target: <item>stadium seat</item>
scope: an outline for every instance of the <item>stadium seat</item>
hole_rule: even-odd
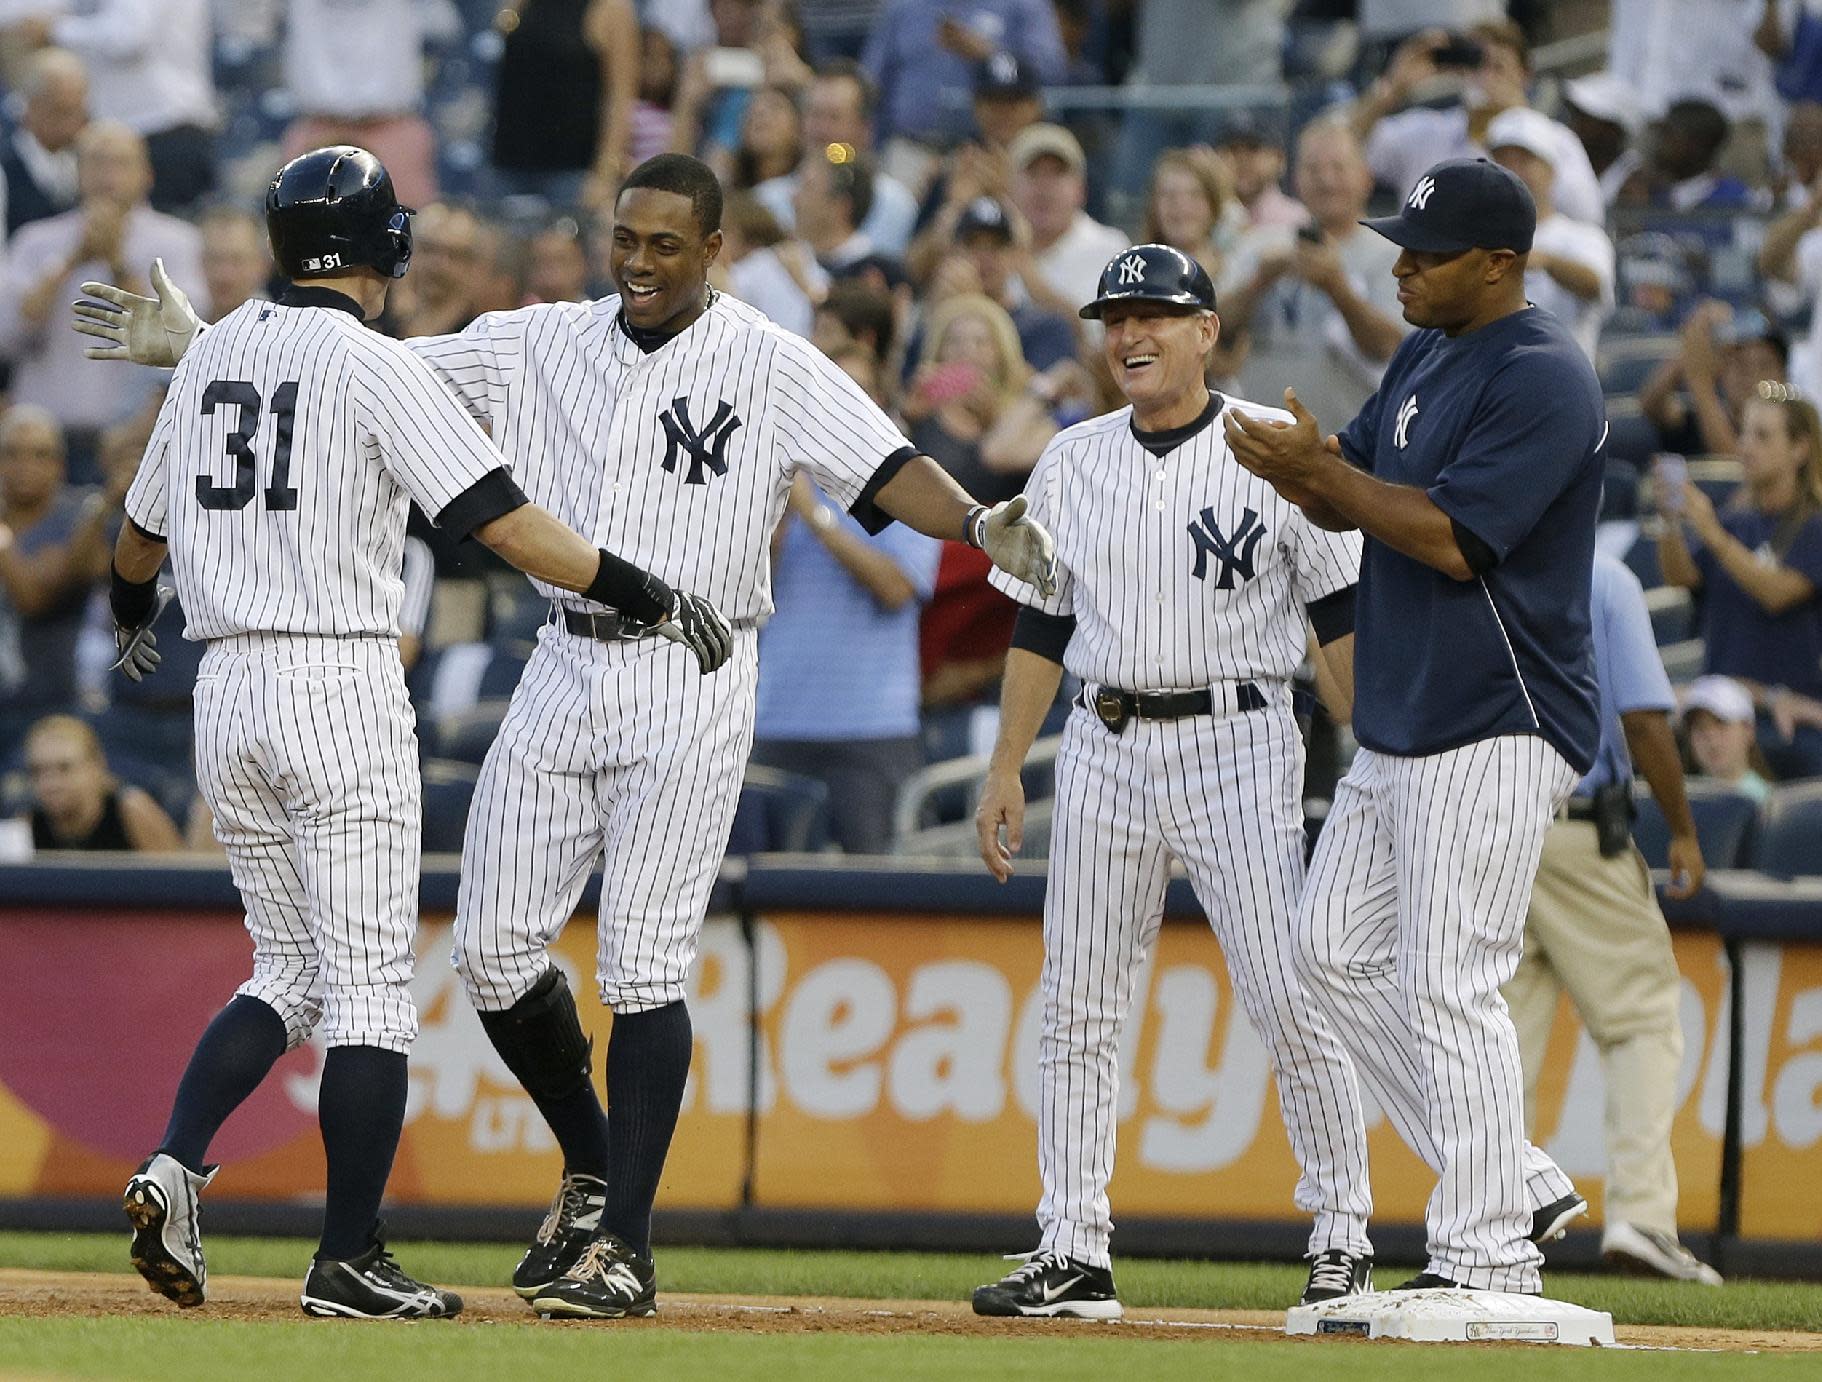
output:
[[[425,737],[426,753],[432,756],[472,765],[480,764],[497,735],[509,703],[502,698],[477,703],[473,708],[442,717]]]
[[[729,855],[742,856],[765,852],[814,852],[828,847],[828,794],[826,786],[816,779],[758,765],[747,766],[728,848]]]
[[[428,853],[459,853],[462,848],[467,816],[479,772],[472,764],[433,759],[423,764],[423,852]]]
[[[1811,780],[1790,783],[1775,787],[1765,807],[1753,864],[1762,871],[1785,877],[1822,876],[1822,781]]]
[[[1688,591],[1679,587],[1661,586],[1646,591],[1646,603],[1651,619],[1655,642],[1660,647],[1688,640],[1694,633],[1694,612],[1692,598]]]
[[[1624,460],[1643,471],[1649,464],[1652,456],[1662,445],[1656,426],[1638,410],[1635,400],[1610,401],[1608,412],[1609,433],[1606,450],[1608,460]]]
[[[1759,817],[1757,802],[1720,784],[1692,778],[1687,784],[1687,791],[1705,864],[1711,869],[1743,867],[1749,856]],[[1668,867],[1669,827],[1661,808],[1640,782],[1637,791],[1637,815],[1632,826],[1634,838],[1651,868]]]

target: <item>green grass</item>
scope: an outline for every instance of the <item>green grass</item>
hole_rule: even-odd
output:
[[[1006,1264],[984,1255],[671,1248],[658,1250],[662,1290],[750,1296],[808,1295],[879,1299],[964,1299],[975,1285],[1000,1275]],[[1743,1329],[1822,1330],[1822,1285],[1738,1280],[1719,1290],[1627,1277],[1551,1273],[1547,1280],[1550,1294],[1611,1313],[1618,1323],[1680,1325]],[[1122,1297],[1130,1307],[1201,1307],[1279,1310],[1294,1300],[1304,1282],[1298,1266],[1131,1259],[1116,1263]],[[0,1233],[0,1267],[126,1272],[125,1236]],[[421,1277],[450,1285],[505,1285],[520,1249],[512,1245],[407,1242],[394,1245],[404,1265]],[[303,1240],[217,1237],[208,1242],[211,1273],[300,1278],[312,1246]],[[1400,1273],[1391,1268],[1382,1284],[1395,1283]]]
[[[982,1339],[941,1336],[768,1335],[677,1332],[621,1327],[273,1324],[180,1319],[0,1320],[0,1366],[9,1375],[120,1379],[181,1378],[186,1382],[242,1382],[251,1377],[335,1379],[339,1382],[523,1378],[700,1377],[820,1379],[889,1378],[992,1379],[1103,1379],[1129,1369],[1150,1382],[1227,1376],[1243,1370],[1248,1382],[1300,1382],[1313,1377],[1344,1375],[1353,1382],[1458,1382],[1466,1359],[1455,1350],[1342,1343],[1304,1345],[1207,1338],[1160,1342],[1098,1337],[1086,1327],[1060,1326],[1057,1338]],[[1698,1382],[1721,1377],[1783,1382],[1814,1375],[1815,1357],[1513,1349],[1473,1353],[1475,1382],[1634,1382]]]

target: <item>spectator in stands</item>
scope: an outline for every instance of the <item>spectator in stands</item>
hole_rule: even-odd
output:
[[[1793,208],[1766,224],[1757,264],[1774,289],[1794,290],[1797,301],[1811,304],[1809,331],[1811,365],[1806,370],[1800,366],[1795,376],[1812,396],[1822,396],[1816,386],[1822,383],[1822,176],[1811,182],[1802,198],[1791,198]]]
[[[88,0],[80,5],[51,5],[21,26],[32,44],[54,43],[75,53],[88,67],[91,108],[98,119],[123,123],[143,137],[153,174],[149,201],[158,211],[175,212],[191,208],[213,189],[215,180],[214,128],[217,120],[212,72],[213,32],[209,0]]]
[[[1684,455],[1736,455],[1739,451],[1739,427],[1747,403],[1756,397],[1760,382],[1785,383],[1789,348],[1783,336],[1755,309],[1736,311],[1727,304],[1710,300],[1696,304],[1681,328],[1678,352],[1656,369],[1638,393],[1642,411],[1658,430],[1661,450]]]
[[[1702,616],[1706,671],[1735,677],[1750,689],[1759,717],[1759,740],[1769,762],[1781,777],[1822,775],[1822,724],[1808,722],[1795,707],[1822,704],[1822,427],[1815,406],[1783,386],[1766,384],[1745,409],[1739,445],[1745,479],[1731,501],[1719,513],[1702,489],[1689,482],[1658,500],[1667,520],[1658,545],[1662,571],[1670,584],[1703,591]],[[1791,692],[1802,700],[1786,704]],[[1693,551],[1684,532],[1697,541]]]
[[[218,321],[246,301],[266,297],[272,270],[269,244],[263,222],[239,207],[218,206],[206,211],[197,224],[201,234],[201,267],[213,319]]]
[[[388,333],[400,338],[458,332],[468,325],[479,312],[474,300],[482,252],[483,226],[477,214],[467,207],[451,203],[439,203],[422,209],[414,218],[411,272],[389,294],[385,318],[389,322]]]
[[[633,0],[518,0],[501,9],[495,21],[504,41],[497,66],[492,162],[503,192],[537,197],[553,209],[607,205],[629,165],[628,160],[641,45]]]
[[[1758,199],[1741,179],[1717,169],[1717,162],[1730,133],[1728,120],[1718,107],[1704,100],[1688,98],[1675,101],[1649,129],[1644,160],[1619,189],[1617,205],[1659,208],[1684,213],[1708,210],[1736,210],[1750,208]]]
[[[108,568],[108,519],[124,494],[124,483],[108,494],[83,493],[66,486],[63,432],[52,414],[31,404],[16,404],[0,418],[0,754],[19,742],[28,724],[43,714],[75,705],[77,697],[76,650],[88,593]]]
[[[1811,188],[1822,175],[1822,101],[1804,100],[1792,103],[1786,112],[1781,145],[1781,157],[1775,170],[1771,186],[1774,207],[1781,212],[1808,206],[1812,200]]]
[[[838,59],[819,67],[805,94],[802,122],[802,145],[812,158],[833,145],[849,145],[863,154],[870,153],[877,95],[865,70],[850,59]],[[917,202],[908,188],[875,167],[873,203],[860,229],[880,253],[902,260],[908,248],[917,216]],[[795,167],[784,174],[769,178],[754,187],[757,196],[786,232],[794,228],[797,171]]]
[[[1298,138],[1293,185],[1311,220],[1308,226],[1294,233],[1278,226],[1249,231],[1235,252],[1219,295],[1223,333],[1249,343],[1235,392],[1267,404],[1281,400],[1284,387],[1293,383],[1304,403],[1325,426],[1339,426],[1354,415],[1377,386],[1385,364],[1406,332],[1392,270],[1400,249],[1360,226],[1373,183],[1354,132],[1342,121],[1327,118],[1307,125]]]
[[[1580,141],[1598,180],[1603,201],[1611,206],[1628,176],[1638,167],[1643,157],[1634,144],[1644,124],[1636,94],[1625,81],[1603,72],[1572,79],[1563,86],[1564,122]]]
[[[1601,325],[1615,304],[1615,256],[1612,242],[1599,224],[1572,220],[1554,207],[1557,144],[1551,120],[1529,107],[1514,107],[1499,114],[1488,126],[1486,141],[1492,157],[1524,181],[1536,205],[1536,228],[1525,274],[1526,294],[1534,305],[1557,316],[1568,327],[1592,363],[1595,358]]]
[[[672,148],[674,136],[674,107],[679,77],[679,59],[671,39],[661,28],[650,26],[641,29],[638,96],[632,113],[628,155],[629,166],[633,167]]]
[[[1506,19],[1473,24],[1466,34],[1479,48],[1479,63],[1467,69],[1442,68],[1436,58],[1456,51],[1448,32],[1428,29],[1401,44],[1388,69],[1351,108],[1350,117],[1365,146],[1367,161],[1377,181],[1403,196],[1427,167],[1441,159],[1485,154],[1485,130],[1500,111],[1526,104],[1531,72],[1529,47],[1517,25]],[[1551,122],[1558,143],[1556,199],[1557,208],[1578,221],[1604,221],[1606,205],[1582,144],[1567,127]],[[1421,93],[1454,79],[1462,102],[1440,109],[1408,105]]]
[[[1233,118],[1225,126],[1216,147],[1231,170],[1235,194],[1245,211],[1247,227],[1279,226],[1293,228],[1304,223],[1307,214],[1304,208],[1281,188],[1286,162],[1283,142],[1264,121],[1242,117]]]
[[[1030,65],[1040,84],[1061,80],[1066,62],[1055,12],[1049,0],[974,0],[962,7],[945,0],[888,0],[869,37],[862,61],[879,91],[883,167],[916,194],[924,190],[934,173],[941,150],[967,132],[965,111],[958,108],[954,95],[970,89],[976,68],[1003,51]]]
[[[868,351],[883,370],[889,368],[896,355],[895,348],[899,340],[894,301],[891,294],[878,286],[856,281],[833,283],[827,295],[816,307],[811,330],[811,342],[833,359],[853,345]]]
[[[937,222],[940,242],[952,246],[930,287],[926,303],[941,295],[946,276],[959,291],[982,293],[1005,309],[1016,327],[1024,360],[1040,372],[1076,355],[1077,339],[1073,321],[1033,303],[1023,287],[1025,279],[1034,275],[1027,248],[1020,247],[1013,212],[1000,201],[982,195],[952,217],[946,209]],[[910,355],[918,355],[922,337],[913,340]],[[967,272],[944,275],[942,269],[954,270],[965,264]]]
[[[157,386],[157,374],[144,366],[122,370],[85,359],[79,336],[69,330],[64,315],[81,282],[96,278],[147,293],[144,276],[153,258],[160,256],[175,283],[201,282],[200,235],[194,226],[150,209],[145,200],[153,178],[143,139],[124,124],[98,120],[87,126],[78,142],[80,207],[26,227],[13,239],[0,280],[0,355],[13,361],[13,399],[45,407],[64,427],[75,475],[93,479],[98,432],[133,412]],[[199,301],[195,307],[208,318],[212,304]]]
[[[544,303],[587,300],[590,296],[588,258],[579,227],[573,218],[561,217],[548,223],[531,238],[528,249],[527,293],[531,300]]]
[[[673,149],[695,153],[714,164],[722,154],[736,148],[747,106],[755,90],[768,85],[796,92],[808,83],[810,72],[796,48],[797,33],[786,14],[757,0],[713,0],[711,7],[713,41],[694,48],[684,60],[673,107]],[[667,7],[658,6],[652,17],[661,18]]]
[[[923,763],[919,734],[918,620],[920,608],[933,592],[941,544],[899,523],[872,537],[801,474],[793,485],[788,514],[774,546],[773,585],[777,611],[760,632],[760,667],[753,762],[821,780],[828,787],[831,834],[847,853],[881,853],[890,849],[898,789]]]
[[[1227,252],[1232,249],[1249,219],[1235,196],[1231,168],[1206,147],[1164,150],[1153,167],[1141,234],[1145,242],[1170,245],[1197,259],[1210,274],[1211,281],[1220,281]]]
[[[874,170],[871,160],[849,146],[837,144],[811,153],[800,169],[794,204],[796,232],[810,248],[824,273],[835,279],[858,277],[873,280],[889,287],[902,279],[902,268],[897,261],[879,251],[861,228],[872,207]]]
[[[829,291],[829,279],[805,244],[788,236],[767,208],[750,193],[736,192],[726,200],[723,217],[724,246],[718,264],[725,272],[728,291],[757,308],[782,327],[807,338],[811,336],[815,307]]]
[[[719,164],[724,186],[728,191],[752,189],[764,183],[793,174],[804,157],[804,144],[801,118],[793,91],[770,85],[756,90],[748,103],[740,129],[739,144],[728,154],[710,161]]]
[[[920,283],[952,244],[954,223],[964,208],[982,196],[1009,201],[1013,182],[1009,148],[1020,133],[1040,122],[1043,102],[1031,68],[1011,54],[1001,51],[977,69],[973,103],[976,133],[947,156],[927,191],[917,217],[917,234],[906,261]]]
[[[1749,691],[1734,679],[1716,674],[1699,677],[1682,692],[1681,708],[1691,759],[1698,776],[1717,783],[1762,805],[1771,793],[1770,770],[1756,743],[1754,702]]]
[[[30,819],[35,850],[174,852],[183,848],[177,826],[151,796],[138,788],[122,784],[112,776],[100,742],[91,726],[68,714],[52,714],[36,722],[25,737],[25,754],[32,795]]]
[[[282,158],[287,161],[315,148],[348,143],[369,150],[385,164],[401,202],[409,206],[424,207],[437,199],[436,136],[423,114],[425,45],[429,7],[416,0],[366,0],[355,5],[343,0],[289,0],[285,7],[284,78],[297,112],[282,139]]]
[[[1131,242],[1123,232],[1093,220],[1084,209],[1086,199],[1085,154],[1075,136],[1059,125],[1040,123],[1026,128],[1014,139],[1008,154],[1013,174],[1012,201],[1030,228],[1033,274],[1024,285],[1039,305],[1072,317],[1079,306],[1093,298],[1101,270],[1112,257]]]
[[[1608,71],[1630,84],[1646,111],[1663,111],[1680,97],[1695,97],[1718,108],[1729,121],[1756,121],[1762,130],[1775,122],[1778,104],[1768,52],[1777,53],[1782,46],[1776,5],[1766,5],[1763,0],[1612,0],[1608,48]]]
[[[23,85],[24,107],[17,125],[0,146],[0,206],[3,210],[4,237],[9,239],[25,224],[50,218],[70,209],[78,198],[77,141],[88,120],[88,78],[80,59],[62,49],[44,48],[32,56]]]

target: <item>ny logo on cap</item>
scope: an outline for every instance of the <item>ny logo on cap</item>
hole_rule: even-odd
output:
[[[727,472],[725,453],[729,440],[742,423],[728,402],[720,401],[712,420],[699,432],[690,420],[687,398],[678,397],[659,419],[666,435],[666,454],[661,466],[665,471],[674,473],[678,464],[680,451],[688,456],[689,466],[684,483],[691,485],[706,484],[705,467],[716,475],[725,476]]]
[[[1407,398],[1400,408],[1396,417],[1394,438],[1395,446],[1399,449],[1405,449],[1408,442],[1408,431],[1418,412],[1417,400],[1414,394]]]
[[[1407,205],[1420,210],[1427,210],[1427,203],[1435,189],[1435,180],[1428,175],[1421,177],[1413,189],[1408,199]]]
[[[1143,283],[1144,261],[1139,255],[1133,254],[1121,261],[1118,267],[1119,273],[1119,285],[1124,286]]]

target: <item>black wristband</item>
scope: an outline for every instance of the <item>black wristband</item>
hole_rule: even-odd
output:
[[[132,582],[125,579],[116,568],[110,565],[110,607],[116,625],[122,628],[136,629],[150,616],[155,606],[157,583],[156,573],[151,579],[141,582]]]
[[[595,579],[583,594],[589,599],[608,606],[641,624],[656,625],[671,613],[675,603],[674,593],[668,585],[656,576],[602,549]]]

